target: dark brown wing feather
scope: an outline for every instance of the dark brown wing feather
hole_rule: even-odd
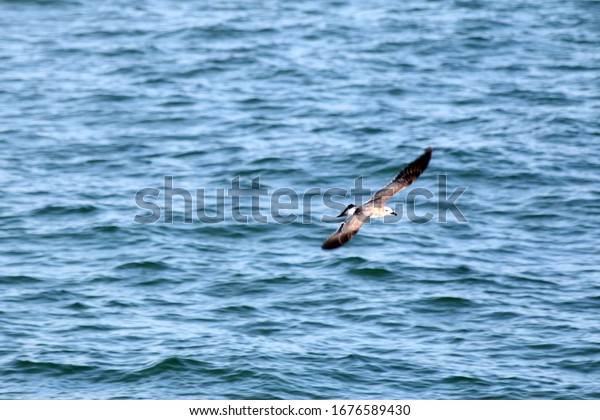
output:
[[[391,182],[374,194],[368,202],[373,202],[376,207],[382,206],[394,195],[411,184],[414,181],[424,172],[427,167],[431,157],[432,149],[430,146],[421,156],[409,164],[403,169],[398,174]]]
[[[339,247],[351,240],[368,218],[368,216],[366,216],[359,211],[342,223],[336,232],[331,235],[322,245],[322,249],[334,249]]]

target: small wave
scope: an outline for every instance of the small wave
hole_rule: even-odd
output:
[[[367,259],[359,256],[351,256],[345,257],[341,256],[343,257],[336,258],[331,261],[326,262],[324,265],[326,267],[341,267],[345,266],[354,267],[363,263],[369,262]]]
[[[63,289],[58,290],[46,290],[41,292],[24,294],[20,297],[21,301],[44,302],[64,302],[70,299],[75,300],[80,300],[82,296]]]
[[[560,368],[573,371],[579,372],[585,374],[591,374],[594,372],[598,372],[600,368],[600,361],[592,361],[588,360],[582,361],[566,360],[562,360],[558,365]]]
[[[251,162],[251,164],[256,165],[280,165],[283,163],[281,162],[289,161],[288,159],[277,157],[264,157],[262,158],[256,159]]]
[[[457,297],[440,297],[436,298],[430,299],[430,303],[448,306],[470,306],[475,304],[475,302],[469,299]]]
[[[246,315],[256,313],[259,311],[255,307],[247,305],[233,305],[229,306],[220,308],[215,311],[220,314],[231,314],[242,315],[242,314]]]
[[[209,225],[207,224],[200,227],[199,230],[205,235],[210,237],[211,236],[222,238],[232,238],[234,239],[243,238],[247,235],[242,231],[238,230],[231,226],[221,225]],[[243,224],[239,226],[245,227]],[[209,210],[206,211],[209,212]]]
[[[293,282],[297,280],[286,276],[279,276],[277,277],[273,277],[265,278],[258,280],[258,282],[266,284],[288,284],[291,282]]]
[[[166,285],[172,283],[172,280],[165,278],[151,278],[153,279],[148,279],[141,281],[135,283],[136,286],[157,286]]]
[[[79,311],[92,308],[90,306],[80,302],[75,302],[65,306],[65,309],[69,309]]]
[[[91,205],[69,206],[48,205],[32,211],[31,216],[59,215],[89,214],[99,210],[97,206]]]
[[[13,276],[0,276],[0,284],[5,285],[10,285],[25,284],[36,283],[43,282],[40,279],[33,277],[25,275],[15,275]]]
[[[92,230],[96,232],[107,233],[113,233],[117,232],[122,229],[118,226],[114,225],[105,225],[103,226],[97,226],[92,229]]]
[[[126,303],[122,302],[118,300],[111,300],[106,303],[106,306],[109,307],[124,308],[134,306],[138,306],[137,304],[131,303],[130,302]]]
[[[525,283],[531,283],[539,285],[556,285],[558,284],[554,282],[546,279],[537,278],[532,276],[528,277],[521,275],[510,275],[505,277],[509,279],[510,280],[515,281],[519,283],[519,285]]]
[[[100,55],[107,57],[118,57],[122,56],[126,57],[144,55],[148,53],[148,51],[135,48],[117,48],[106,51],[100,52]]]
[[[167,264],[162,262],[148,261],[139,261],[135,262],[131,262],[119,265],[115,268],[118,270],[146,270],[159,271],[166,270],[170,268]]]
[[[454,376],[449,376],[442,379],[442,382],[450,384],[476,385],[481,386],[489,385],[489,382],[479,378],[467,376],[457,375],[452,375]]]
[[[153,374],[162,372],[167,371],[185,371],[191,368],[205,368],[211,366],[210,364],[192,359],[186,358],[175,357],[171,357],[162,360],[151,365],[138,371],[138,373],[147,374]]]
[[[384,268],[356,268],[348,270],[348,273],[361,277],[380,278],[388,278],[393,277],[397,274],[393,272]]]
[[[33,5],[48,6],[77,5],[81,5],[81,2],[74,0],[5,0],[2,2],[7,3],[28,4]]]
[[[205,76],[214,73],[219,73],[227,71],[227,67],[223,66],[213,65],[208,66],[194,69],[178,73],[172,76],[175,77],[187,79],[191,79],[196,78],[201,76]]]
[[[186,158],[202,156],[206,155],[208,153],[207,151],[199,150],[191,150],[193,151],[189,151],[178,153],[173,155],[174,158]]]
[[[111,375],[113,381],[120,382],[132,382],[147,378],[164,375],[171,375],[185,373],[203,374],[212,377],[225,376],[234,372],[229,369],[218,367],[210,363],[205,362],[189,358],[175,357],[169,357],[148,365],[138,370],[131,372],[119,372],[120,375],[116,372]]]
[[[359,127],[351,129],[353,133],[361,135],[374,135],[387,133],[391,132],[389,131],[391,130],[380,127],[363,126],[365,127]]]
[[[489,318],[497,320],[504,320],[516,318],[521,316],[521,315],[515,312],[511,311],[496,311],[487,315]]]
[[[92,103],[101,102],[99,103],[108,102],[123,102],[132,101],[138,99],[138,96],[122,94],[98,93],[99,94],[94,94],[87,97],[86,100]]]
[[[108,276],[102,275],[104,276],[99,276],[91,278],[89,281],[93,283],[97,282],[102,283],[111,283],[118,282],[123,280],[123,278],[116,277],[112,276]]]
[[[11,363],[9,366],[13,368],[19,373],[40,374],[45,374],[53,376],[59,376],[87,372],[95,370],[96,368],[86,365],[67,364],[50,362],[36,362],[28,360],[18,360]]]
[[[78,325],[74,330],[81,331],[105,332],[117,330],[118,328],[114,326],[102,324],[87,324],[83,325]]]
[[[422,299],[417,301],[417,303],[427,309],[434,311],[448,309],[452,309],[469,308],[474,306],[477,304],[473,301],[465,298],[457,297],[443,296],[445,297],[437,297]]]

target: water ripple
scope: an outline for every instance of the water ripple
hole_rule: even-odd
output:
[[[496,3],[469,0],[380,2],[299,0],[294,2],[142,2],[55,0],[0,1],[1,50],[0,57],[0,177],[0,315],[2,398],[126,399],[135,398],[522,399],[599,399],[597,309],[600,299],[598,260],[600,126],[598,122],[597,2]],[[370,190],[385,184],[406,162],[429,145],[435,150],[430,166],[421,178],[389,203],[402,206],[404,218],[396,223],[370,223],[340,252],[324,253],[319,245],[337,226],[321,220],[336,211],[323,203],[324,192],[332,188],[351,189],[359,176]],[[268,212],[270,197],[227,203],[225,220],[215,223],[186,222],[182,195],[165,204],[164,176],[173,176],[173,193],[190,190],[193,209],[216,215],[218,191],[229,187],[236,176],[246,188],[258,176],[264,189],[290,188],[311,198],[312,207],[289,211],[303,218],[284,224],[234,221],[230,210]],[[162,219],[152,224],[135,224],[137,190],[156,187]],[[469,223],[459,223],[449,211],[453,206],[435,201],[461,187],[467,188],[457,204]],[[429,211],[435,218],[427,224],[408,221],[407,197],[423,188],[433,192],[433,200],[417,199],[413,221],[424,222]],[[198,202],[195,191],[206,191],[206,201]],[[338,196],[338,208],[354,199]]]

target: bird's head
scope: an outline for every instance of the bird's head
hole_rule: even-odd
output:
[[[385,206],[384,209],[384,214],[386,215],[390,215],[397,216],[397,213],[394,212],[393,209],[387,206]]]

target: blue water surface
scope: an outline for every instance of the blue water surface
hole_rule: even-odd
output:
[[[600,399],[600,2],[588,0],[512,1],[462,0],[356,0],[170,1],[2,0],[0,10],[0,399],[335,399]],[[339,212],[324,201],[324,191],[353,188],[359,176],[369,190],[380,187],[429,145],[435,150],[429,167],[416,183],[389,202],[404,209],[403,217],[369,224],[345,247],[328,253],[319,246],[338,225],[322,220]],[[269,214],[270,196],[226,204],[221,223],[202,223],[194,210],[216,214],[218,190],[230,188],[235,177],[245,189],[256,177],[269,194],[280,188],[293,189],[300,201],[312,195],[311,206],[281,211],[296,218],[280,224]],[[135,203],[136,192],[147,187],[159,190],[160,221],[136,224],[133,218],[149,214]],[[186,223],[183,198],[164,201],[166,176],[172,177],[172,186],[193,193],[193,223]],[[466,222],[459,221],[440,198],[466,187],[457,204]],[[417,199],[416,217],[409,218],[405,202],[416,187],[433,192]],[[269,221],[236,222],[233,212],[263,211]],[[204,190],[206,201],[197,201],[196,190]],[[335,202],[349,204],[353,197],[337,197]]]

